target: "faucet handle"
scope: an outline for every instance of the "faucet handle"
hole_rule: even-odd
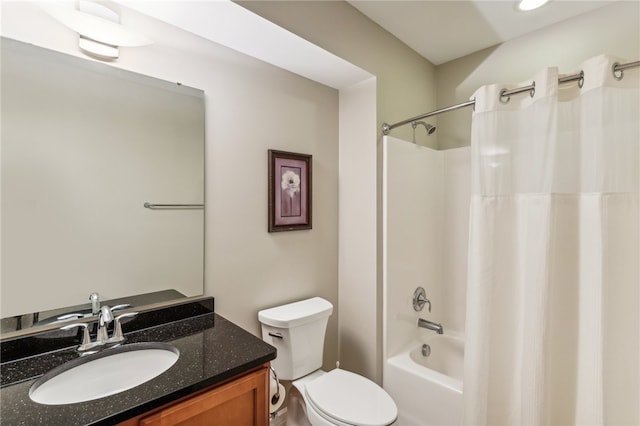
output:
[[[132,305],[127,303],[123,304],[119,304],[112,307],[111,308],[111,312],[115,312],[121,310],[132,308]]]
[[[415,291],[413,297],[413,307],[415,311],[421,311],[426,303],[428,305],[428,311],[431,312],[431,302],[426,296],[426,290],[422,287],[418,287]]]
[[[78,348],[77,347],[78,351],[84,351],[94,346],[94,343],[91,342],[91,340],[88,328],[88,324],[84,323],[73,323],[59,328],[62,330],[68,330],[79,327],[83,328],[83,336],[82,341]]]
[[[131,317],[135,317],[139,312],[128,312],[130,313],[125,313],[115,317],[114,322],[114,329],[112,337],[107,341],[110,343],[123,342],[125,338],[122,331],[121,324],[121,319]]]

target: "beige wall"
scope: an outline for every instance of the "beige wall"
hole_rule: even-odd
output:
[[[341,137],[340,263],[339,268],[340,322],[339,326],[341,366],[380,382],[382,378],[382,322],[381,239],[380,202],[381,182],[381,156],[380,129],[383,122],[393,123],[435,108],[435,66],[343,1],[237,1],[240,5],[354,64],[375,76],[375,103],[376,121],[369,138],[370,147],[377,146],[373,153],[360,144],[361,156],[351,155],[359,160],[346,165],[344,156],[353,152],[353,145]],[[358,220],[352,195],[358,192],[347,192],[349,187],[345,172],[357,177],[359,170],[376,180],[375,194],[367,198],[367,205],[361,203],[359,212],[364,213]],[[419,143],[435,147],[438,140],[434,137],[426,138],[425,132],[416,134]],[[406,126],[395,130],[393,134],[411,140],[412,128]],[[346,224],[357,224],[355,228]],[[371,166],[376,169],[369,173]],[[362,189],[368,191],[368,185]]]
[[[436,72],[438,108],[456,104],[469,100],[477,89],[482,85],[502,82],[516,83],[523,82],[530,84],[529,80],[537,71],[550,66],[558,66],[560,73],[571,74],[579,72],[580,63],[589,58],[604,53],[634,61],[640,59],[640,1],[618,1],[604,7],[507,42],[449,62],[438,66]],[[438,144],[440,149],[445,149],[470,145],[471,113],[470,107],[443,114],[438,117]]]
[[[337,306],[338,184],[338,91],[139,15],[133,14],[126,17],[130,25],[150,31],[155,44],[146,47],[122,49],[120,58],[114,66],[203,89],[206,95],[206,216],[205,220],[206,246],[204,293],[216,297],[216,312],[259,336],[258,310],[293,300],[316,295],[324,297]],[[269,148],[312,154],[314,178],[313,195],[313,230],[269,234],[267,231],[267,152]],[[32,4],[21,2],[2,2],[2,35],[78,56],[83,56],[77,49],[77,36],[50,18]],[[325,364],[328,368],[336,362],[338,316],[336,311],[329,323]],[[93,289],[88,281],[87,292]]]
[[[339,210],[339,343],[340,350],[338,355],[342,367],[372,378],[376,378],[382,346],[379,341],[381,318],[376,307],[380,298],[376,287],[377,273],[376,159],[377,153],[375,144],[376,136],[375,108],[376,104],[376,79],[372,78],[340,91]]]
[[[344,1],[270,1],[235,1],[240,5],[327,50],[369,72],[377,77],[377,120],[379,129],[383,122],[393,123],[435,108],[436,93],[435,66]],[[409,125],[392,131],[395,136],[411,140],[412,130]],[[421,142],[435,148],[435,138],[431,137]]]

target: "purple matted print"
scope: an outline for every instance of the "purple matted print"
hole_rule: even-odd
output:
[[[269,174],[268,178],[269,191],[269,201],[268,205],[269,213],[269,221],[268,232],[274,232],[307,229],[312,229],[311,214],[311,184],[312,156],[308,155],[274,150],[268,150],[268,156]]]

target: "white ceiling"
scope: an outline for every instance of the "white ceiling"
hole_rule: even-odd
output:
[[[538,10],[526,13],[516,9],[514,0],[348,0],[349,3],[433,63],[438,65],[607,5],[619,0],[553,0]],[[228,0],[171,0],[159,1],[137,0],[113,0],[132,9],[277,66],[338,89],[344,88],[372,76],[361,69]]]
[[[616,0],[552,0],[542,8],[529,12],[522,12],[516,9],[516,0],[474,0],[468,1],[448,0],[435,1],[429,0],[349,0],[350,4],[434,64],[438,65],[466,55],[495,45],[609,4]]]
[[[177,0],[154,1],[142,0],[113,0],[132,10],[167,23],[199,36],[297,74],[337,89],[345,88],[372,77],[368,72],[288,31],[242,7],[228,0],[197,0],[193,1]]]

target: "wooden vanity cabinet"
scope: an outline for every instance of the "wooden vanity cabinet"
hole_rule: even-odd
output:
[[[268,390],[269,384],[269,369],[267,363],[260,367],[242,375],[189,396],[121,423],[119,426],[203,426],[207,425],[224,426],[268,426],[269,422]]]

